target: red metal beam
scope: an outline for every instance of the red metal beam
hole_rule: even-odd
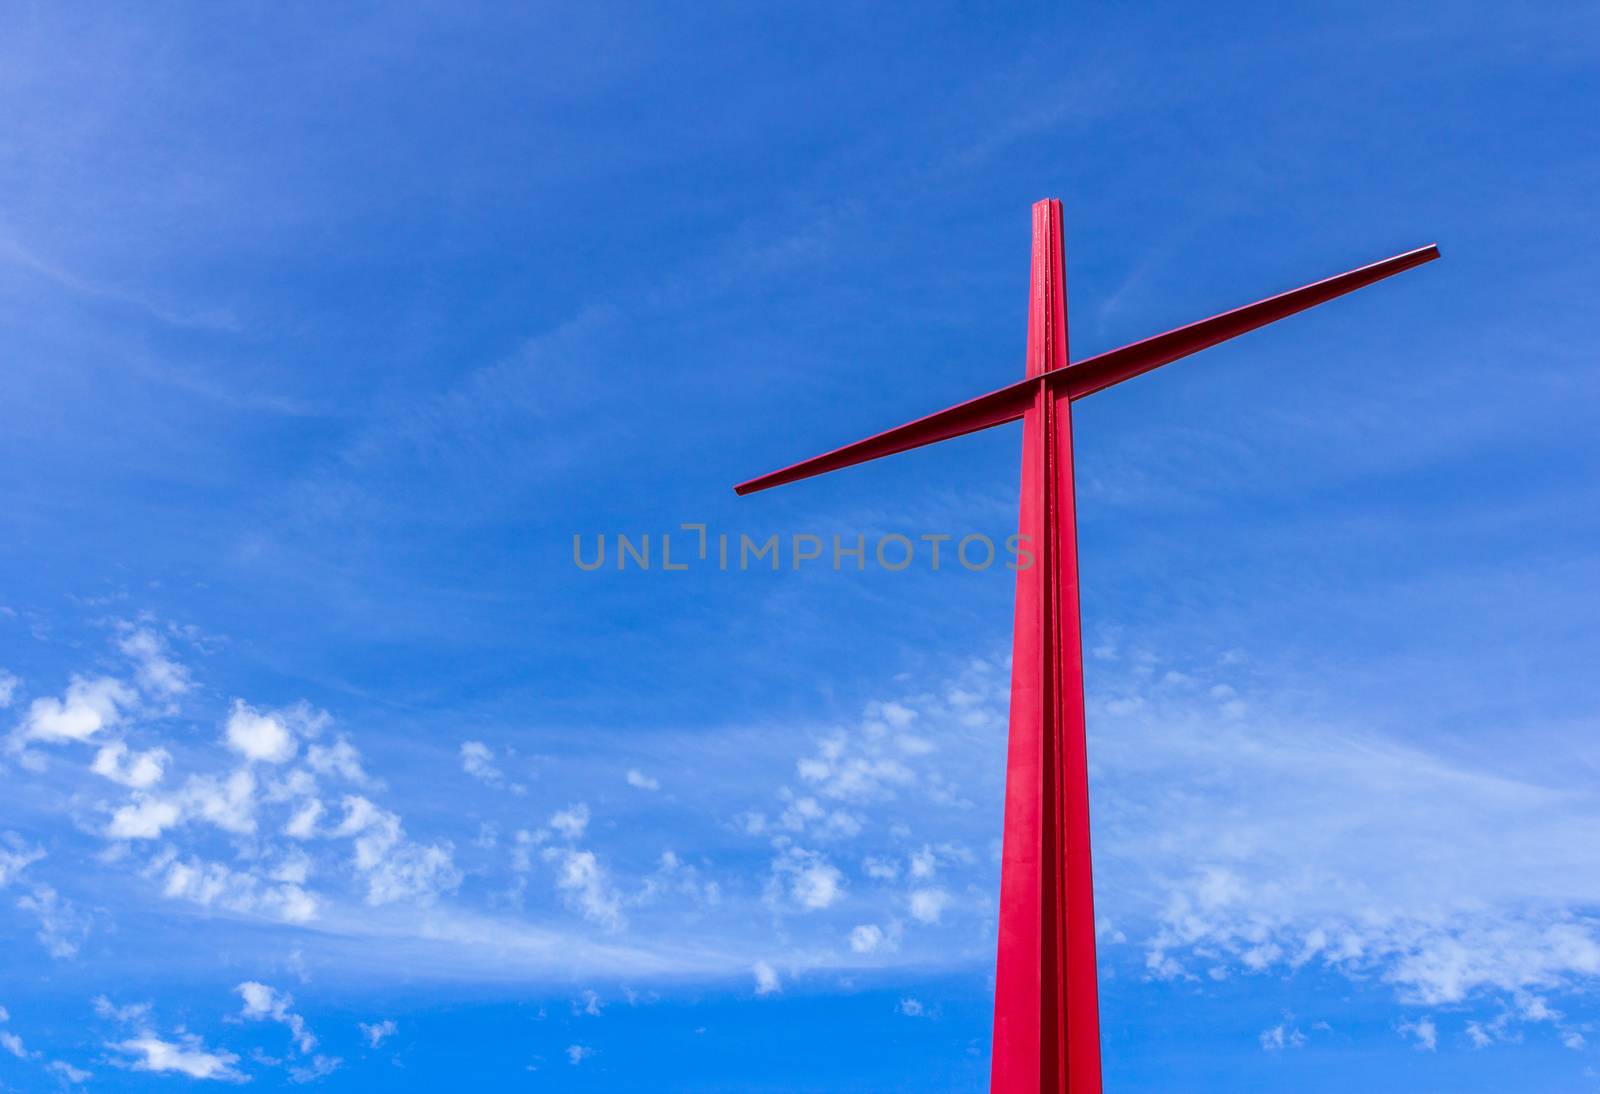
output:
[[[1268,298],[1075,363],[1063,371],[1072,399],[1079,399],[1189,355],[1439,257],[1437,245],[1432,244]]]
[[[1034,400],[1039,383],[1066,384],[1070,398],[1077,400],[1191,354],[1439,257],[1438,246],[1431,244],[1064,366],[1055,366],[1045,377],[1031,377],[889,430],[737,485],[736,494],[745,495],[1021,419]]]

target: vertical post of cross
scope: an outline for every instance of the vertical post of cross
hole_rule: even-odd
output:
[[[1040,381],[1024,414],[1019,535],[1033,562],[1017,578],[991,1085],[994,1094],[1101,1094],[1100,1055],[1088,798],[1070,398],[1065,387]],[[1061,202],[1049,199],[1035,204],[1026,375],[1033,379],[1067,365],[1068,353]]]

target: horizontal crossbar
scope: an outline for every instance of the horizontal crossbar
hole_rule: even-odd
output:
[[[1062,367],[1041,376],[1028,378],[897,427],[735,486],[736,494],[744,495],[1021,419],[1041,383],[1066,388],[1070,398],[1077,400],[1192,354],[1439,257],[1437,245],[1430,244]]]

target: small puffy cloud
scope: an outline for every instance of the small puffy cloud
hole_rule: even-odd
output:
[[[509,789],[512,793],[520,795],[527,789],[520,783],[509,783],[502,769],[497,765],[493,751],[488,745],[480,741],[465,741],[460,747],[459,755],[463,771],[490,786]]]
[[[1269,1052],[1279,1052],[1287,1048],[1300,1049],[1308,1042],[1306,1036],[1297,1028],[1291,1028],[1285,1023],[1259,1033],[1259,1040],[1263,1050]]]
[[[911,997],[900,999],[897,1009],[901,1014],[910,1017],[922,1017],[929,1016],[926,1007],[918,1000]]]
[[[559,861],[556,886],[564,895],[569,905],[575,908],[587,919],[613,930],[621,930],[627,923],[622,913],[620,897],[610,888],[604,871],[593,852],[585,851],[551,849],[546,855]]]
[[[310,1083],[325,1077],[338,1070],[343,1063],[342,1059],[318,1054],[308,1064],[290,1067],[288,1071],[291,1082],[298,1084]]]
[[[1432,1052],[1437,1049],[1437,1027],[1430,1017],[1426,1016],[1415,1022],[1406,1022],[1399,1025],[1398,1030],[1402,1036],[1414,1039],[1416,1043],[1414,1047],[1418,1050]]]
[[[312,798],[301,805],[284,825],[283,833],[292,838],[302,840],[311,839],[316,833],[316,823],[324,811],[323,803],[318,799]]]
[[[869,856],[862,861],[862,871],[869,877],[880,880],[893,880],[899,876],[899,864],[892,859]]]
[[[142,1024],[148,1021],[151,1003],[128,1004],[121,1006],[113,1004],[106,995],[100,995],[91,1000],[95,1014],[102,1018],[124,1024]]]
[[[223,778],[211,775],[190,777],[185,784],[182,796],[184,813],[189,817],[206,821],[234,835],[253,835],[256,829],[255,817],[257,781],[249,768],[242,768]]]
[[[195,1079],[245,1083],[247,1077],[236,1069],[239,1057],[225,1050],[211,1051],[195,1035],[181,1035],[177,1043],[161,1039],[152,1032],[145,1032],[131,1039],[106,1044],[108,1048],[132,1058],[124,1064],[132,1070],[152,1072],[175,1072]]]
[[[554,814],[549,819],[549,825],[570,840],[582,838],[590,819],[590,812],[586,803],[578,803]]]
[[[648,904],[665,894],[676,894],[688,898],[696,904],[715,906],[722,900],[718,882],[702,880],[699,869],[685,862],[670,848],[659,855],[657,870],[653,875],[646,877],[642,889],[631,898],[633,902],[641,905]]]
[[[47,885],[36,885],[30,893],[17,900],[17,907],[34,915],[39,923],[37,938],[51,956],[60,959],[75,957],[91,930],[91,918],[70,901],[60,896],[55,889]]]
[[[655,791],[661,787],[658,780],[635,768],[630,768],[626,773],[626,781],[629,786],[639,789]]]
[[[14,700],[16,692],[21,682],[18,677],[4,670],[0,670],[0,709],[7,709]]]
[[[121,742],[114,742],[100,747],[91,766],[93,772],[122,785],[136,789],[147,789],[161,780],[171,755],[165,750],[158,748],[136,753]]]
[[[339,777],[358,785],[366,784],[370,780],[361,765],[358,752],[342,734],[332,745],[313,744],[307,749],[306,764],[318,774],[329,777]],[[327,719],[325,714],[301,710],[302,733],[316,732]]]
[[[243,1000],[242,1015],[247,1018],[258,1019],[273,1017],[281,1018],[292,1001],[292,996],[277,993],[271,986],[259,982],[247,981],[236,986],[235,991]]]
[[[917,712],[897,702],[890,701],[879,704],[875,704],[875,708],[869,708],[869,716],[875,712],[891,728],[897,730],[905,730],[917,719]]]
[[[492,750],[482,741],[465,741],[460,747],[460,760],[463,771],[477,779],[493,785],[497,785],[504,781],[504,775],[495,763]]]
[[[224,864],[191,858],[187,860],[171,860],[160,864],[165,873],[163,895],[171,899],[183,899],[205,907],[218,906],[237,912],[268,915],[288,923],[304,923],[315,917],[318,900],[297,883],[263,879],[250,872],[233,870]]]
[[[802,911],[818,911],[831,906],[843,893],[843,874],[819,853],[791,846],[773,860],[773,876],[767,891],[768,901],[775,903],[784,896]]]
[[[570,1064],[576,1066],[584,1060],[593,1056],[596,1050],[591,1047],[577,1044],[572,1044],[565,1050]]]
[[[173,801],[152,797],[139,797],[132,803],[119,808],[114,813],[106,831],[108,838],[124,840],[144,840],[158,838],[164,830],[177,824],[181,815],[180,809]]]
[[[880,927],[874,924],[858,925],[850,931],[849,938],[849,943],[853,952],[860,954],[869,954],[877,950],[884,940],[884,932]]]
[[[317,1039],[308,1029],[302,1017],[290,1010],[293,1000],[290,994],[278,991],[270,986],[259,982],[249,981],[238,984],[235,990],[243,1000],[242,1015],[246,1019],[276,1021],[288,1027],[299,1051],[305,1054],[313,1052],[317,1044]]]
[[[781,991],[781,982],[778,974],[771,964],[765,961],[758,961],[751,967],[755,982],[755,991],[758,996],[763,996],[775,994]]]
[[[407,840],[398,815],[378,807],[364,797],[352,794],[344,799],[346,817],[330,835],[336,838],[352,837],[355,868],[366,878],[368,885],[367,903],[375,906],[406,900],[429,904],[441,894],[459,887],[462,876],[453,861],[453,845],[447,842],[423,845]]]
[[[74,1084],[81,1084],[93,1077],[93,1073],[87,1070],[78,1068],[65,1061],[55,1060],[46,1065],[48,1070],[58,1075],[65,1081]]]
[[[862,829],[861,823],[854,815],[843,809],[828,810],[813,796],[795,796],[786,789],[780,794],[788,803],[778,822],[791,831],[798,832],[808,831],[823,838],[850,838],[860,833]]]
[[[838,869],[824,862],[818,862],[807,866],[797,873],[793,882],[792,895],[803,907],[814,910],[827,908],[837,899],[841,890],[841,875]]]
[[[41,848],[31,847],[14,832],[7,832],[0,836],[0,888],[4,888],[22,872],[29,865],[45,857],[45,852]]]
[[[225,737],[227,745],[247,760],[277,764],[286,762],[294,756],[298,747],[294,734],[281,713],[259,711],[240,700],[236,700],[226,724]]]
[[[29,1055],[20,1036],[10,1032],[0,1032],[0,1047],[20,1059],[27,1059]]]
[[[119,642],[119,650],[136,663],[136,677],[139,683],[149,694],[171,697],[187,692],[191,686],[187,669],[167,657],[164,643],[158,635],[145,627],[128,632]]]
[[[88,740],[101,730],[118,723],[136,700],[135,694],[122,682],[108,676],[90,680],[74,675],[63,698],[41,697],[31,703],[21,729],[23,739],[53,743]]]
[[[938,923],[944,910],[948,906],[950,899],[949,894],[941,888],[917,889],[910,894],[909,903],[911,916],[924,924],[933,924]]]
[[[817,756],[800,759],[795,768],[802,781],[816,786],[824,796],[853,801],[865,801],[891,794],[894,788],[915,782],[914,773],[895,757],[882,755],[876,742],[861,747],[840,735],[821,741]]]
[[[358,1027],[369,1046],[374,1049],[378,1048],[384,1040],[394,1035],[397,1031],[397,1023],[392,1020],[384,1020],[376,1023],[358,1023]]]

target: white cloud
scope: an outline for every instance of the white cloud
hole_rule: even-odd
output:
[[[816,755],[798,761],[796,771],[802,781],[813,784],[823,796],[850,801],[864,802],[891,795],[896,788],[915,782],[915,774],[902,760],[891,754],[887,744],[871,736],[870,732],[858,738],[836,735],[821,742]]]
[[[591,1047],[576,1044],[572,1044],[565,1050],[570,1064],[576,1066],[584,1060],[593,1056],[596,1050]]]
[[[149,1002],[119,1006],[112,1003],[106,995],[98,995],[91,1001],[95,1014],[100,1017],[123,1024],[147,1024],[152,1006]]]
[[[68,1083],[81,1084],[93,1077],[93,1073],[87,1070],[78,1068],[65,1061],[58,1060],[50,1062],[47,1066],[48,1070],[57,1074]]]
[[[1414,1022],[1401,1023],[1397,1028],[1402,1035],[1415,1039],[1416,1043],[1415,1048],[1421,1051],[1434,1052],[1437,1047],[1437,1028],[1431,1018],[1426,1016]]]
[[[590,821],[590,812],[586,803],[578,803],[566,809],[553,814],[549,821],[550,826],[570,840],[576,840],[582,837]]]
[[[10,1032],[0,1032],[0,1047],[21,1059],[27,1059],[29,1055],[20,1036]]]
[[[332,745],[311,744],[306,753],[306,763],[315,772],[326,777],[338,777],[358,785],[365,785],[371,781],[361,765],[359,754],[347,738],[340,735]],[[323,712],[312,712],[303,707],[296,710],[303,733],[314,732],[329,719]]]
[[[383,1041],[397,1033],[397,1023],[392,1020],[384,1020],[376,1023],[357,1023],[370,1048],[377,1049]]]
[[[6,709],[12,704],[17,690],[21,682],[19,678],[5,670],[0,670],[0,709]]]
[[[494,762],[492,750],[482,741],[465,741],[460,747],[460,757],[462,769],[468,774],[490,785],[500,785],[504,780],[503,773]]]
[[[869,877],[879,880],[893,880],[898,877],[900,868],[898,863],[892,859],[869,856],[862,860],[862,870]]]
[[[188,670],[167,657],[163,640],[150,629],[142,628],[127,633],[119,642],[119,649],[136,663],[136,676],[139,683],[147,692],[166,697],[176,696],[187,692],[191,686]]]
[[[353,837],[353,864],[368,883],[367,904],[381,905],[403,901],[430,903],[440,895],[459,886],[462,873],[454,866],[452,845],[447,842],[423,845],[406,840],[398,814],[381,809],[363,796],[354,795],[344,798],[346,817],[330,835],[334,837]]]
[[[884,932],[880,927],[874,924],[858,925],[850,931],[849,938],[849,943],[853,952],[860,954],[869,954],[875,952],[884,941]]]
[[[259,711],[236,699],[226,724],[225,735],[228,746],[248,760],[277,764],[286,762],[295,755],[298,745],[294,734],[282,713]]]
[[[32,863],[44,859],[45,853],[41,848],[31,847],[14,832],[6,832],[0,838],[0,888],[4,888]]]
[[[900,1013],[909,1017],[924,1017],[929,1015],[923,1003],[914,998],[907,997],[900,1000],[897,1008]]]
[[[106,1048],[132,1058],[128,1060],[112,1060],[115,1065],[137,1071],[180,1073],[194,1079],[243,1083],[249,1078],[236,1068],[239,1058],[226,1050],[213,1051],[207,1048],[198,1036],[180,1030],[175,1041],[163,1039],[152,1028],[150,1003],[117,1006],[102,994],[91,1001],[95,1012],[100,1017],[135,1029],[135,1036],[118,1042],[106,1042]]]
[[[212,775],[194,775],[186,781],[182,796],[182,810],[187,817],[206,821],[227,832],[242,836],[255,834],[256,826],[255,816],[257,781],[250,768],[242,768],[229,774],[224,778]]]
[[[817,837],[827,839],[854,837],[862,831],[862,825],[855,815],[843,809],[827,809],[813,796],[796,796],[785,787],[780,793],[780,798],[788,802],[778,821],[785,828],[794,832],[808,832]]]
[[[1291,1028],[1285,1023],[1259,1033],[1259,1041],[1264,1051],[1271,1052],[1278,1052],[1287,1048],[1300,1049],[1307,1043],[1307,1037],[1297,1028]]]
[[[660,789],[660,782],[655,778],[647,775],[638,769],[632,768],[627,770],[625,778],[628,785],[634,788],[653,791]]]
[[[126,711],[136,700],[134,693],[125,684],[111,677],[91,679],[73,676],[63,698],[41,697],[31,703],[21,731],[23,738],[50,743],[86,741],[103,729],[118,724]]]
[[[781,991],[781,982],[778,974],[771,964],[763,960],[755,963],[752,968],[752,973],[754,977],[756,995],[763,996],[774,994]]]
[[[177,824],[182,813],[174,801],[141,795],[132,803],[119,808],[114,812],[106,832],[111,839],[144,840],[158,838],[164,830]]]
[[[149,788],[161,780],[171,755],[164,749],[157,748],[139,752],[131,751],[124,742],[114,742],[99,748],[90,768],[93,772],[127,787],[138,789]]]
[[[247,981],[236,986],[235,991],[243,999],[242,1016],[248,1019],[277,1021],[289,1029],[298,1050],[303,1054],[311,1054],[317,1046],[317,1039],[307,1027],[302,1017],[290,1010],[294,1000],[290,994],[279,991],[261,982]]]
[[[1102,773],[1097,788],[1097,881],[1155,904],[1156,920],[1143,941],[1148,970],[1159,977],[1275,973],[1310,965],[1392,985],[1400,1002],[1421,1006],[1455,1005],[1480,997],[1590,984],[1600,973],[1600,886],[1594,879],[1592,830],[1600,821],[1600,794],[1549,766],[1545,782],[1518,776],[1511,764],[1476,767],[1370,731],[1310,717],[1266,696],[1248,695],[1248,712],[1219,721],[1210,692],[1232,703],[1235,692],[1196,687],[1193,701],[1160,692],[1140,710],[1122,715],[1093,698],[1090,748]],[[1124,933],[1137,936],[1136,924],[1122,918]]]
[[[934,924],[939,922],[944,910],[949,904],[950,896],[944,889],[934,887],[915,890],[910,894],[909,905],[911,916],[923,924]]]
[[[481,741],[466,741],[461,745],[459,754],[463,771],[490,786],[509,789],[513,794],[521,795],[526,792],[525,786],[519,783],[508,783],[504,773],[495,761],[494,753],[490,747]]]
[[[621,930],[627,923],[622,911],[620,898],[611,888],[594,852],[551,848],[546,854],[558,861],[557,887],[565,896],[569,904],[576,908],[586,919],[613,930]]]
[[[772,861],[773,878],[768,888],[769,903],[785,895],[798,909],[809,912],[826,909],[840,897],[843,891],[843,874],[819,853],[796,847],[789,847]]]
[[[869,708],[869,715],[875,713],[894,730],[906,730],[918,716],[917,712],[897,702],[891,701],[878,704],[873,708]]]
[[[156,870],[164,875],[163,895],[171,899],[183,899],[204,907],[217,906],[241,913],[263,914],[290,923],[306,923],[317,915],[318,900],[298,884],[290,882],[278,883],[245,871],[235,871],[223,863],[209,862],[192,857],[185,860],[159,859],[153,864]]]
[[[703,880],[698,868],[682,861],[674,851],[667,849],[659,856],[657,873],[645,878],[642,888],[631,899],[634,904],[647,905],[666,894],[676,894],[687,898],[700,908],[712,908],[721,903],[721,886],[715,881]]]
[[[178,1043],[165,1041],[149,1031],[130,1039],[106,1045],[114,1051],[134,1057],[127,1065],[133,1070],[153,1072],[177,1072],[194,1079],[239,1082],[247,1082],[247,1077],[236,1069],[239,1057],[227,1051],[210,1051],[195,1035],[180,1035]]]
[[[301,1084],[313,1082],[337,1071],[343,1063],[342,1059],[318,1054],[313,1057],[309,1064],[291,1066],[287,1069],[292,1083]]]
[[[36,916],[40,925],[37,938],[51,956],[60,959],[75,957],[90,932],[91,922],[89,917],[49,885],[35,885],[31,892],[17,900],[17,907]]]
[[[303,840],[312,838],[316,833],[316,823],[324,811],[323,803],[318,799],[312,798],[302,804],[284,825],[283,833],[291,838]]]

